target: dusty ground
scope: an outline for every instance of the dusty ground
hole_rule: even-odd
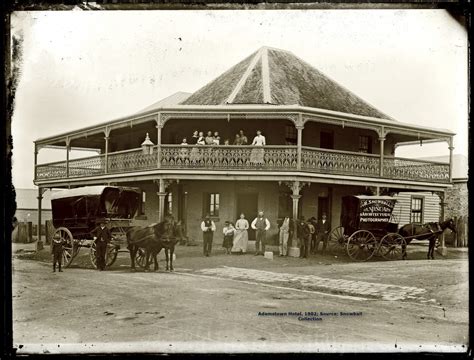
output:
[[[199,247],[178,246],[174,273],[164,272],[164,262],[160,262],[160,272],[130,272],[128,253],[120,253],[116,262],[108,271],[100,272],[91,269],[87,251],[83,249],[72,265],[62,273],[52,273],[47,249],[37,253],[19,252],[14,248],[13,301],[14,341],[20,353],[39,352],[72,352],[133,351],[164,352],[201,351],[205,352],[280,351],[427,351],[434,350],[465,351],[468,329],[468,271],[467,252],[451,250],[448,257],[432,261],[424,260],[426,248],[413,246],[406,261],[385,261],[378,259],[363,263],[350,262],[344,255],[317,255],[307,260],[275,257],[273,261],[251,255],[226,255],[217,246],[212,257],[204,258]],[[284,315],[261,315],[276,312]]]

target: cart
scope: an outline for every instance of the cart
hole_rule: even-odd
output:
[[[331,251],[336,251],[345,250],[347,254],[352,260],[359,261],[367,261],[375,255],[378,255],[388,260],[392,260],[401,259],[403,250],[406,245],[405,239],[397,233],[398,229],[398,222],[394,221],[392,214],[397,200],[395,198],[387,196],[375,196],[360,195],[356,196],[346,196],[342,198],[342,202],[340,222],[341,226],[336,227],[330,232],[328,240],[328,246]]]
[[[119,251],[126,251],[126,232],[131,226],[131,222],[141,201],[139,189],[128,187],[104,186],[87,186],[57,192],[53,194],[51,199],[53,223],[55,230],[53,238],[63,240],[63,251],[62,262],[64,267],[69,267],[81,248],[88,248],[92,265],[96,268],[96,248],[93,233],[101,221],[105,220],[112,236],[112,240],[108,245],[106,255],[106,266],[110,267],[115,261]],[[139,251],[137,255],[137,262],[141,267],[144,263],[144,251]]]

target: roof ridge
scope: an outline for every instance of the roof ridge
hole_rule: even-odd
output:
[[[272,103],[271,93],[270,80],[270,73],[268,59],[268,48],[265,47],[262,54],[261,59],[262,74],[261,72],[262,79],[263,97],[263,102],[266,103]]]
[[[242,88],[246,82],[250,74],[255,67],[258,62],[258,61],[262,56],[263,48],[262,48],[257,51],[257,52],[254,57],[249,64],[249,65],[246,70],[242,75],[242,76],[237,83],[235,87],[225,102],[226,104],[232,103],[236,99],[235,98]]]

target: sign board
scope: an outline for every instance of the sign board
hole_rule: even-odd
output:
[[[390,222],[391,217],[394,206],[395,206],[396,200],[392,199],[360,199],[360,223],[386,223]]]

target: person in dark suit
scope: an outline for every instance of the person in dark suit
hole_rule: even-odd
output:
[[[304,217],[301,217],[298,222],[297,225],[297,235],[300,240],[300,258],[308,258],[311,235],[310,229],[307,222],[305,221]]]
[[[56,270],[56,264],[58,264],[58,272],[62,272],[61,266],[62,264],[62,258],[63,250],[64,240],[60,238],[53,238],[52,243],[51,251],[53,256],[53,272],[57,271]]]
[[[203,233],[203,250],[204,256],[210,256],[211,251],[212,249],[213,235],[216,229],[216,225],[215,225],[214,221],[212,221],[209,214],[207,214],[205,218],[201,223],[201,229]]]
[[[317,235],[318,224],[318,220],[313,216],[307,221],[312,224],[315,231],[313,232],[311,236],[310,251],[311,254],[315,254],[316,243]]]
[[[99,228],[98,226],[94,231],[96,237],[95,241],[96,247],[96,262],[98,270],[102,271],[105,270],[106,262],[106,256],[107,246],[110,242],[112,238],[110,230],[107,228],[105,220],[101,220]]]
[[[325,213],[323,213],[321,219],[319,220],[316,228],[317,232],[315,245],[314,252],[316,253],[318,250],[319,244],[322,240],[323,243],[322,252],[323,255],[325,251],[327,246],[329,233],[331,229],[329,221]]]

